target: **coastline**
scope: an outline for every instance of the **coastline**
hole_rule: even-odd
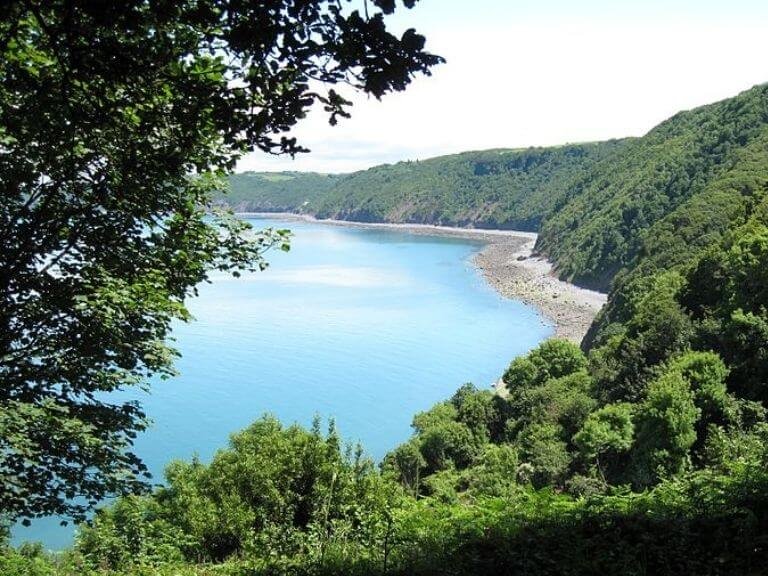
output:
[[[241,212],[236,215],[243,217],[284,219],[355,228],[373,228],[397,230],[413,234],[459,237],[483,241],[485,245],[471,260],[492,288],[504,297],[521,301],[536,308],[554,326],[554,336],[580,343],[597,314],[607,300],[606,294],[582,288],[554,277],[552,262],[533,253],[537,237],[537,233],[508,230],[496,230],[449,227],[424,224],[355,222],[327,219],[318,219],[309,215],[290,213]]]
[[[607,294],[583,288],[559,279],[554,275],[552,263],[545,258],[534,254],[535,239],[516,244],[505,242],[495,242],[487,244],[474,258],[474,263],[482,272],[487,281],[503,296],[520,300],[537,308],[541,314],[552,322],[555,328],[555,336],[580,344],[596,316],[607,300]]]
[[[283,220],[291,220],[351,228],[364,228],[398,230],[412,234],[459,237],[489,241],[497,240],[504,237],[511,237],[527,239],[535,242],[537,234],[533,232],[475,228],[464,228],[414,223],[390,223],[364,222],[330,219],[319,219],[311,215],[286,212],[236,212],[235,215],[240,217],[263,218],[273,218]]]

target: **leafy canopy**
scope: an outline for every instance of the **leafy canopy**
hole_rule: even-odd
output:
[[[148,424],[138,402],[118,400],[107,393],[145,383],[150,375],[170,376],[175,353],[166,343],[170,322],[190,319],[183,302],[213,270],[237,273],[266,267],[263,255],[271,247],[288,248],[286,231],[251,232],[248,225],[226,217],[206,217],[210,194],[245,151],[295,154],[305,150],[287,133],[315,105],[323,106],[332,124],[348,114],[349,103],[332,87],[340,83],[378,97],[405,88],[415,73],[426,73],[442,59],[424,51],[425,39],[410,28],[400,38],[388,33],[383,18],[396,8],[393,0],[373,0],[363,15],[339,0],[135,0],[107,3],[90,0],[9,0],[0,7],[0,320],[0,514],[15,517],[61,513],[79,517],[106,494],[140,489],[145,466],[129,451],[134,437]]]

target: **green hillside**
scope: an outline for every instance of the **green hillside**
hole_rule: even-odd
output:
[[[642,264],[643,269],[681,264],[719,239],[732,224],[743,222],[764,181],[768,134],[768,86],[763,85],[721,102],[677,114],[640,138],[545,148],[480,151],[380,166],[346,175],[324,176],[309,173],[237,174],[231,177],[232,193],[221,200],[239,210],[282,210],[307,212],[323,218],[373,222],[404,222],[541,231],[537,248],[553,260],[561,277],[588,287],[607,290],[616,275]]]
[[[507,228],[533,231],[539,228],[542,217],[550,212],[564,197],[571,181],[587,173],[596,162],[624,146],[624,140],[603,143],[570,145],[559,147],[516,150],[492,150],[445,156],[419,161],[379,166],[343,177],[316,208],[318,217],[365,221],[409,222],[489,228]]]
[[[240,211],[301,211],[325,218],[370,222],[405,222],[478,227],[538,230],[543,216],[553,210],[564,198],[571,181],[585,175],[596,162],[623,147],[626,141],[567,145],[561,147],[479,151],[379,166],[346,175],[328,176],[310,173],[241,173],[230,176],[231,192],[216,199]]]
[[[751,204],[757,201],[768,176],[765,161],[768,154],[768,86],[762,85],[727,100],[676,115],[641,138],[631,141],[621,150],[593,166],[588,175],[572,183],[568,201],[545,218],[538,247],[555,261],[561,276],[584,285],[606,288],[619,271],[639,265],[649,256],[657,267],[685,262],[695,252],[717,240],[732,222],[742,221]]]

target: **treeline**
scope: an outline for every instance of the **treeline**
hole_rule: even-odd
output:
[[[625,144],[622,140],[601,143],[569,145],[559,147],[471,152],[419,161],[374,167],[343,178],[315,209],[317,217],[365,221],[387,221],[514,229],[533,231],[538,229],[543,215],[548,214],[567,194],[569,182],[588,172],[592,165]]]
[[[350,174],[325,176],[308,173],[241,173],[230,176],[231,192],[219,196],[218,200],[240,211],[277,211],[276,207],[286,211],[308,213],[318,217],[368,222],[399,222],[514,229],[533,231],[538,229],[543,215],[549,213],[566,195],[570,181],[585,174],[594,163],[624,145],[625,140],[544,148],[487,150],[379,166]]]
[[[622,150],[594,166],[588,175],[572,184],[567,202],[544,218],[538,248],[554,260],[562,277],[584,285],[607,288],[615,275],[635,269],[642,275],[653,269],[684,265],[700,251],[716,243],[728,229],[744,222],[763,196],[768,175],[768,85],[761,85],[730,99],[676,115],[641,138],[629,141]]]
[[[274,574],[463,575],[507,574],[608,576],[705,574],[762,575],[768,555],[768,481],[765,443],[761,441],[717,469],[689,470],[640,494],[623,487],[579,497],[550,488],[535,489],[530,468],[520,464],[514,446],[475,439],[473,463],[450,460],[458,443],[443,453],[445,460],[425,461],[425,479],[404,482],[397,469],[399,456],[394,453],[380,472],[357,450],[342,447],[336,432],[287,427],[267,416],[232,437],[229,448],[220,451],[210,464],[177,461],[168,467],[166,485],[150,496],[127,496],[99,512],[91,524],[81,527],[74,549],[57,555],[46,554],[39,546],[27,545],[0,553],[0,572],[6,576],[67,575],[237,575]],[[465,387],[449,402],[478,433],[483,422],[467,419],[466,404],[485,403],[489,394]],[[427,468],[436,465],[455,479],[448,481]]]

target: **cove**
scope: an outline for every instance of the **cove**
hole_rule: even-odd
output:
[[[399,230],[346,227],[298,221],[251,219],[254,227],[290,228],[294,234],[290,253],[268,253],[269,269],[237,278],[217,274],[188,305],[196,321],[175,326],[173,336],[182,355],[177,362],[179,377],[152,384],[151,392],[139,396],[154,425],[137,439],[135,448],[160,483],[165,465],[172,459],[198,456],[205,462],[227,442],[228,436],[269,411],[287,424],[295,422],[309,426],[315,416],[323,418],[324,428],[331,417],[344,440],[360,444],[377,461],[411,434],[410,423],[413,415],[448,397],[466,381],[485,388],[497,380],[512,358],[529,350],[553,332],[533,308],[497,295],[470,262],[483,243],[462,238],[410,234]],[[56,519],[44,519],[14,530],[14,541],[40,540],[51,550],[71,545],[73,527],[59,527]]]

